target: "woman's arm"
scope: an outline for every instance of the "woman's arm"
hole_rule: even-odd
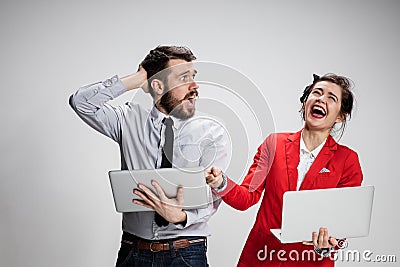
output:
[[[265,182],[271,164],[270,160],[273,159],[273,153],[275,146],[274,142],[271,142],[272,137],[268,137],[259,147],[254,157],[253,163],[243,181],[240,185],[237,184],[227,176],[226,179],[226,185],[223,185],[223,190],[218,190],[221,186],[224,180],[223,175],[220,169],[214,167],[206,171],[206,182],[213,188],[214,193],[218,194],[227,204],[238,210],[245,210],[258,202],[261,196],[265,186]]]
[[[349,150],[350,152],[347,157],[345,161],[342,176],[337,186],[338,187],[345,187],[360,186],[362,182],[363,178],[363,174],[361,168],[359,160],[357,153],[352,150]]]

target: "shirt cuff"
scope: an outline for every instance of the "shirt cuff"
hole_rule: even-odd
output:
[[[114,98],[118,97],[126,91],[126,89],[124,85],[118,76],[119,75],[114,75],[114,76],[102,82],[102,84],[105,88],[109,90],[113,97]]]
[[[194,215],[192,212],[192,210],[183,210],[186,214],[186,221],[180,223],[176,223],[175,225],[177,229],[184,229],[189,226],[193,223],[193,219]]]
[[[98,108],[100,108],[107,102],[119,96],[124,93],[126,89],[121,80],[115,74],[113,77],[88,88],[89,92],[86,94],[87,102]]]

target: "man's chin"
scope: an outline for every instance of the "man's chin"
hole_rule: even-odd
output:
[[[177,118],[182,119],[188,119],[194,116],[195,114],[195,110],[194,108],[189,110],[185,110],[178,108],[176,108],[169,114]]]

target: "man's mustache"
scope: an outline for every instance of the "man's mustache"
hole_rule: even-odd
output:
[[[194,96],[194,97],[198,97],[199,94],[197,90],[193,90],[191,91],[187,94],[186,95],[183,100],[186,100]]]
[[[184,98],[179,101],[179,105],[180,104],[184,101],[189,99],[190,98],[195,97],[195,98],[199,96],[199,94],[197,90],[193,90],[191,91],[187,94],[186,94]]]

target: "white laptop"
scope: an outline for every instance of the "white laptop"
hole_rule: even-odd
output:
[[[312,232],[318,232],[320,227],[327,227],[329,236],[337,238],[347,238],[368,236],[369,232],[374,192],[374,186],[362,186],[360,187],[354,187],[325,189],[294,191],[285,192],[283,199],[282,224],[280,229],[271,229],[270,231],[283,243],[290,243],[306,241],[311,241]]]
[[[183,209],[193,209],[206,208],[210,200],[209,197],[211,193],[209,186],[205,183],[205,176],[203,168],[195,167],[197,168],[192,168],[180,169],[172,168],[148,170],[127,170],[109,171],[109,176],[115,205],[117,212],[127,212],[150,211],[150,209],[133,203],[132,199],[140,199],[133,191],[137,186],[138,182],[146,186],[156,193],[155,189],[151,184],[151,180],[156,180],[163,189],[167,197],[175,197],[179,185],[183,185],[183,194],[184,200]]]

